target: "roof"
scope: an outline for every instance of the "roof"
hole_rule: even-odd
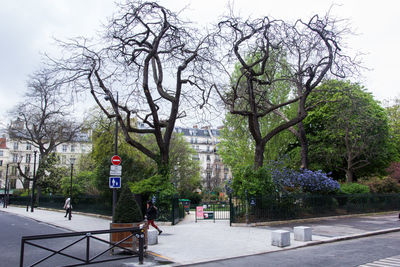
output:
[[[183,133],[184,136],[190,136],[203,137],[218,136],[220,135],[220,131],[216,129],[204,129],[192,128],[188,128],[176,127],[175,130],[175,132],[179,133]]]

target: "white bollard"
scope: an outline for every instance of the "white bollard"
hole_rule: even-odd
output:
[[[148,245],[154,245],[158,244],[158,231],[154,229],[149,229],[148,232]]]
[[[294,230],[294,240],[299,241],[312,241],[312,228],[310,227],[302,226],[298,226],[293,228]]]
[[[285,230],[276,230],[271,232],[271,244],[274,246],[282,247],[289,246],[290,244],[290,232]]]

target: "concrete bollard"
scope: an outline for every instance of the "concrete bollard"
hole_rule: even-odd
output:
[[[271,232],[271,244],[274,246],[282,247],[289,246],[290,244],[290,232],[285,230],[276,230]]]
[[[310,227],[302,226],[298,226],[293,228],[294,230],[294,240],[299,241],[312,241],[312,228]]]
[[[154,229],[149,229],[148,232],[148,245],[154,245],[158,244],[158,231]]]

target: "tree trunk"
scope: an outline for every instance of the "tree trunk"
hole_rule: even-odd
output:
[[[349,169],[347,169],[346,172],[346,182],[348,183],[352,183],[353,181],[353,171]]]
[[[256,169],[261,168],[263,165],[264,156],[265,144],[262,142],[256,142],[255,152],[255,156],[254,165]]]
[[[299,122],[298,126],[299,132],[299,140],[301,147],[301,168],[304,169],[308,169],[309,165],[308,152],[308,143],[304,126],[302,122]]]

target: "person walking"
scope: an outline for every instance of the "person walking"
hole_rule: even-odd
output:
[[[72,210],[71,199],[68,197],[65,201],[64,207],[63,207],[66,211],[66,213],[64,217],[67,217],[68,213],[72,218],[71,212]]]
[[[159,234],[159,236],[162,232],[154,222],[157,216],[157,208],[153,203],[153,202],[149,200],[147,203],[146,217],[148,221],[148,230],[150,225],[151,225],[156,229],[158,230]]]

